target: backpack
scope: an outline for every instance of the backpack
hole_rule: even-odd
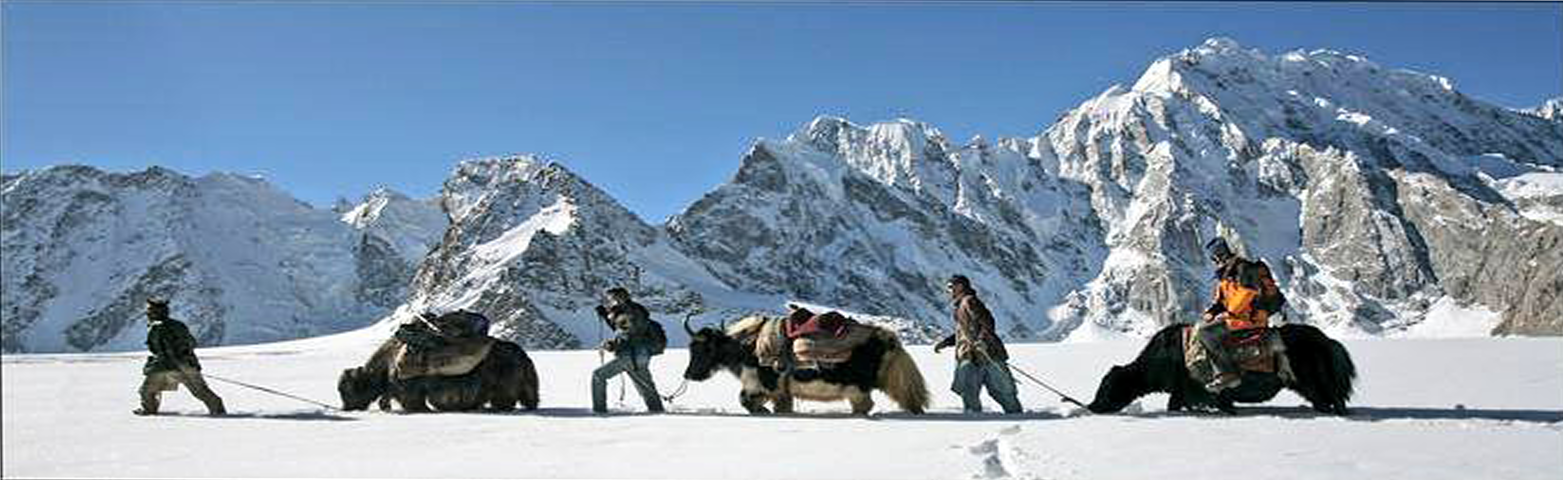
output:
[[[666,333],[661,323],[653,319],[647,318],[648,326],[647,345],[651,350],[651,355],[655,356],[664,353],[668,342]]]
[[[1264,295],[1262,288],[1260,297],[1254,300],[1254,307],[1258,309],[1273,313],[1278,313],[1286,303],[1286,298],[1279,288],[1277,285],[1272,295]],[[1261,260],[1251,262],[1258,275],[1264,276],[1261,280],[1273,285],[1274,281],[1270,274],[1270,268]]]

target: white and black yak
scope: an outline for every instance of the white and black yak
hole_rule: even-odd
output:
[[[776,413],[792,413],[794,398],[816,401],[850,401],[854,414],[865,415],[873,409],[872,391],[878,389],[895,401],[903,410],[917,414],[923,413],[929,404],[929,395],[924,380],[910,355],[905,350],[894,332],[873,326],[875,332],[862,344],[854,348],[848,361],[825,368],[783,372],[769,366],[761,366],[755,352],[755,339],[768,317],[750,316],[725,329],[706,327],[698,331],[691,329],[686,318],[683,326],[690,337],[690,362],[684,375],[687,380],[700,381],[709,379],[717,369],[727,370],[741,381],[740,404],[752,414],[770,413],[765,404],[770,402]]]
[[[512,410],[518,404],[528,411],[538,407],[538,378],[534,364],[522,348],[513,342],[495,340],[482,361],[465,374],[449,376],[428,375],[401,379],[391,371],[393,360],[407,344],[398,338],[391,338],[380,346],[365,365],[344,370],[339,378],[338,387],[344,410],[363,410],[378,400],[380,410],[390,410],[393,398],[407,412],[428,412],[430,404],[438,411],[468,411],[486,408],[493,411]]]
[[[1346,403],[1352,395],[1356,371],[1352,359],[1343,345],[1327,336],[1316,327],[1299,324],[1286,324],[1272,329],[1280,336],[1284,348],[1277,359],[1284,366],[1275,373],[1244,371],[1239,386],[1212,394],[1193,378],[1185,362],[1186,324],[1176,324],[1164,328],[1152,337],[1147,345],[1131,363],[1112,367],[1103,378],[1094,399],[1086,408],[1095,413],[1109,413],[1119,411],[1136,399],[1151,393],[1169,393],[1167,411],[1202,408],[1214,408],[1227,413],[1236,413],[1232,403],[1256,403],[1270,400],[1283,388],[1292,390],[1310,402],[1315,410],[1326,414],[1347,415]]]

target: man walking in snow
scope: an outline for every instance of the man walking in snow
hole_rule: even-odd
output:
[[[953,275],[946,284],[954,307],[955,332],[934,347],[936,353],[949,346],[955,346],[957,363],[952,390],[961,396],[965,411],[970,413],[981,412],[980,390],[985,386],[990,397],[999,403],[1007,414],[1021,413],[1022,409],[1017,397],[1017,390],[1007,364],[1008,357],[1007,350],[995,331],[992,315],[978,297],[968,278],[962,275]]]
[[[622,373],[627,373],[650,412],[663,412],[664,408],[649,369],[650,360],[656,349],[649,313],[645,307],[631,300],[628,291],[620,286],[605,290],[606,304],[597,306],[596,310],[600,318],[616,332],[614,337],[605,341],[600,348],[614,353],[614,359],[593,371],[591,388],[594,413],[606,413],[606,381]]]
[[[200,371],[201,367],[193,351],[197,343],[184,323],[169,317],[169,307],[166,300],[148,299],[146,309],[149,328],[146,343],[151,354],[143,368],[144,380],[139,390],[141,407],[132,412],[138,415],[156,415],[159,410],[161,393],[166,390],[174,390],[181,383],[196,397],[204,403],[211,415],[224,415],[226,411],[222,401],[207,385]]]

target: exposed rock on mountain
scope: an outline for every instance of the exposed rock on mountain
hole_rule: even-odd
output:
[[[589,347],[608,334],[592,312],[604,287],[627,286],[680,343],[680,318],[712,323],[752,311],[779,312],[788,301],[840,308],[896,329],[910,342],[938,338],[950,325],[943,281],[953,273],[969,275],[1010,339],[1082,339],[1148,335],[1166,324],[1193,320],[1207,301],[1213,278],[1201,245],[1224,236],[1244,255],[1268,261],[1290,300],[1285,321],[1316,323],[1338,333],[1374,335],[1439,334],[1452,317],[1463,333],[1563,335],[1563,129],[1558,98],[1531,110],[1512,110],[1469,98],[1444,77],[1382,67],[1358,56],[1327,50],[1266,55],[1225,38],[1155,60],[1131,86],[1114,86],[1070,111],[1036,137],[952,142],[933,126],[906,119],[861,126],[836,117],[818,117],[782,140],[758,140],[742,158],[734,176],[662,225],[649,225],[561,164],[527,156],[473,160],[458,164],[438,198],[421,202],[384,190],[330,212],[303,205],[259,180],[222,174],[191,178],[159,168],[115,175],[81,166],[3,176],[3,347],[6,352],[139,348],[140,302],[148,296],[170,296],[205,344],[293,338],[351,328],[393,311],[386,321],[404,321],[417,312],[471,309],[491,316],[495,333],[534,348]]]
[[[421,252],[402,252],[403,245],[372,241],[378,222],[365,218],[356,226],[341,222],[333,212],[311,208],[258,179],[225,174],[192,178],[158,167],[128,174],[108,173],[90,167],[64,166],[6,176],[0,189],[4,271],[0,305],[5,353],[141,349],[144,299],[155,296],[171,298],[175,317],[185,320],[203,345],[261,342],[323,334],[366,325],[401,303],[400,295],[375,294],[380,290],[404,291],[410,277],[405,258],[421,256]],[[417,210],[414,201],[391,209]],[[414,229],[396,228],[408,236],[420,235]],[[423,229],[443,230],[443,225],[422,225]]]

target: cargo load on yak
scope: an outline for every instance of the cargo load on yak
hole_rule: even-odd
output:
[[[853,349],[867,341],[874,334],[874,327],[863,324],[834,311],[816,315],[805,308],[790,305],[791,311],[787,317],[772,319],[762,326],[755,340],[756,355],[761,365],[786,370],[789,365],[794,369],[807,369],[828,368],[850,360]]]
[[[392,360],[391,371],[396,378],[403,379],[425,376],[454,376],[466,374],[479,364],[487,355],[496,340],[487,335],[489,320],[481,314],[465,311],[457,311],[438,316],[428,313],[421,314],[413,321],[399,326],[393,336],[405,344],[405,348],[400,349]]]

